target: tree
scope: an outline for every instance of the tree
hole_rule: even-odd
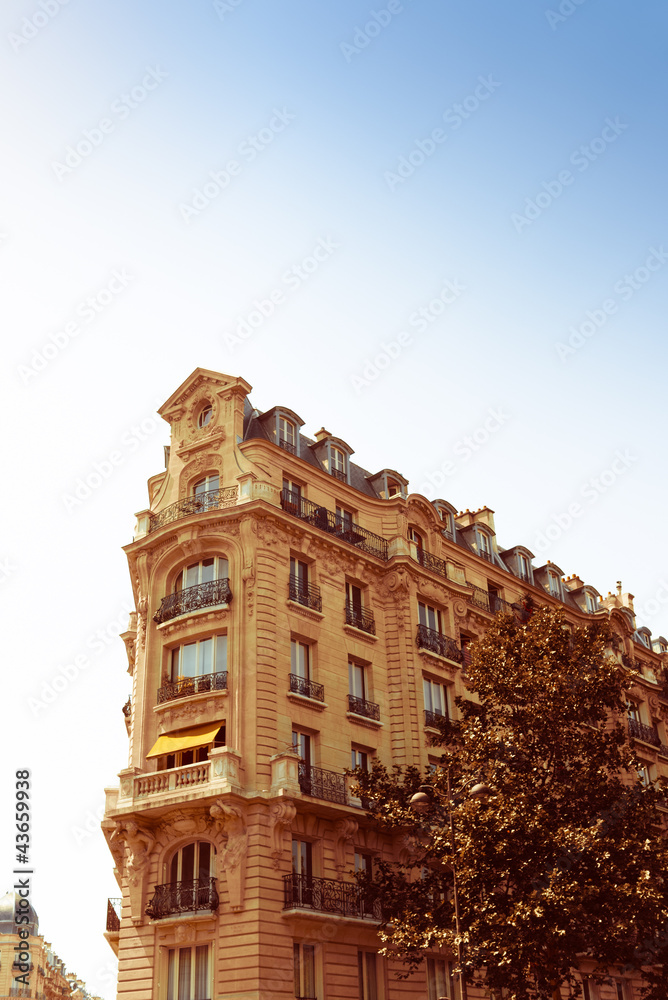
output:
[[[370,814],[385,830],[403,838],[407,854],[402,863],[379,862],[373,874],[360,876],[366,892],[379,899],[383,915],[381,931],[385,954],[400,958],[412,969],[423,960],[425,950],[444,944],[456,952],[453,904],[453,859],[459,898],[463,974],[469,984],[482,978],[489,990],[505,989],[512,1000],[550,1000],[561,986],[569,997],[581,997],[577,966],[595,962],[593,977],[602,983],[612,971],[642,971],[648,1000],[663,1000],[668,994],[668,854],[657,810],[663,792],[640,781],[638,762],[619,719],[625,711],[625,690],[633,676],[617,662],[614,637],[606,623],[571,629],[561,612],[544,609],[518,620],[511,614],[499,615],[483,638],[473,644],[469,686],[479,702],[458,698],[461,720],[442,723],[440,766],[423,778],[415,768],[388,770],[377,764],[369,774],[356,772],[360,793],[370,800]],[[496,792],[487,801],[454,794],[450,810],[447,799],[447,770],[454,789],[481,779]],[[423,781],[430,786],[432,804],[425,816],[416,816],[408,802]],[[450,845],[449,812],[454,820],[455,856]]]

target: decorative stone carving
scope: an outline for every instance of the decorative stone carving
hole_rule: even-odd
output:
[[[346,817],[339,820],[335,826],[335,865],[339,879],[343,878],[344,873],[346,869],[346,844],[352,841],[358,830],[358,821],[350,817]]]
[[[245,865],[248,836],[244,815],[238,807],[227,804],[223,799],[219,799],[210,807],[210,814],[213,820],[217,839],[221,840],[227,832],[227,840],[219,855],[221,867],[226,873],[230,905],[233,912],[237,912],[243,909],[245,878]]]
[[[134,820],[117,821],[116,830],[111,834],[110,845],[116,840],[124,844],[125,850],[125,871],[128,879],[131,913],[133,923],[142,923],[144,918],[144,888],[148,871],[151,853],[156,842],[155,838],[152,833],[141,827]]]
[[[191,942],[195,939],[195,927],[191,924],[183,923],[181,924],[177,924],[174,929],[174,939],[177,944],[183,944]]]
[[[280,801],[273,803],[270,810],[270,815],[272,846],[271,854],[273,867],[279,869],[283,852],[283,833],[285,829],[290,826],[296,815],[296,808],[294,802],[289,799],[284,799]]]

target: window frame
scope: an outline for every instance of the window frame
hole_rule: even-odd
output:
[[[315,944],[306,942],[293,941],[294,997],[298,1000],[316,1000],[317,990],[317,952]],[[309,978],[312,985],[312,993],[306,992]]]
[[[172,948],[166,949],[166,973],[167,989],[166,994],[167,1000],[209,1000],[213,995],[213,954],[212,943],[194,943],[190,945],[176,945]],[[182,991],[180,979],[180,969],[181,957],[184,952],[191,952],[188,990]],[[206,948],[206,982],[203,988],[198,989],[197,976],[197,952]],[[174,964],[172,965],[172,954]]]
[[[428,604],[418,597],[418,623],[424,627],[436,632],[440,635],[443,635],[442,620],[442,616],[441,609]],[[433,620],[435,624],[429,624],[430,617],[429,612],[433,612]],[[423,617],[422,608],[424,608],[425,612]],[[422,621],[424,616],[426,620]]]
[[[430,677],[423,675],[423,693],[424,709],[445,719],[450,719],[450,710],[448,694],[448,685],[439,680],[435,680]],[[433,707],[435,703],[433,693],[433,687],[438,690],[442,706],[442,711],[440,712]],[[430,704],[426,704],[429,700]]]
[[[210,425],[213,419],[213,406],[211,402],[205,402],[199,412],[197,418],[197,426],[199,430],[204,429]],[[204,419],[206,414],[208,414],[208,419]]]
[[[168,665],[167,674],[170,683],[177,683],[181,680],[200,677],[221,672],[228,671],[228,634],[226,630],[197,638],[189,638],[171,647],[165,647],[168,655]],[[196,646],[195,661],[197,669],[194,674],[175,673],[175,662],[174,653],[179,652],[178,670],[182,668],[183,658],[182,650],[190,646]],[[200,663],[200,646],[206,642],[212,642],[211,665],[214,669],[205,671],[199,669]],[[219,663],[219,651],[222,651],[222,657]],[[220,644],[217,640],[224,640]]]

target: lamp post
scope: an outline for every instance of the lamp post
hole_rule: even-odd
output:
[[[452,856],[453,890],[453,898],[457,944],[457,957],[460,1000],[468,1000],[467,989],[462,966],[462,941],[456,866],[456,847],[454,823],[450,764],[446,768],[447,795],[450,841]],[[423,785],[418,792],[412,796],[409,803],[414,812],[424,815],[431,809],[434,790],[432,786]],[[482,798],[494,794],[491,788],[477,779],[471,779],[460,788],[460,795],[470,784],[469,798]]]

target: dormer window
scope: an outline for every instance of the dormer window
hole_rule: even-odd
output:
[[[558,576],[551,572],[548,575],[548,579],[549,593],[553,596],[561,600],[562,596],[561,589],[561,582]]]
[[[523,553],[518,553],[518,571],[520,578],[526,582],[531,583],[532,581],[532,575],[530,563],[527,557]]]
[[[338,479],[347,483],[347,475],[346,456],[344,452],[338,448],[332,445],[330,448],[330,473]]]
[[[477,550],[479,555],[488,561],[492,562],[493,560],[491,541],[490,537],[484,532],[478,529],[476,531]]]
[[[643,644],[646,648],[650,649],[652,648],[651,639],[651,632],[646,627],[642,627],[636,631],[635,638]]]
[[[392,497],[398,495],[400,495],[402,491],[401,484],[394,479],[388,478],[387,483],[387,489],[388,497]]]
[[[598,609],[598,602],[595,594],[589,591],[585,591],[585,604],[587,612],[591,613],[595,613]]]
[[[212,405],[207,403],[200,412],[198,418],[198,426],[201,430],[210,424],[213,414],[213,410]]]
[[[296,454],[296,429],[293,422],[282,416],[279,416],[279,432],[278,443],[281,448],[294,455]]]

